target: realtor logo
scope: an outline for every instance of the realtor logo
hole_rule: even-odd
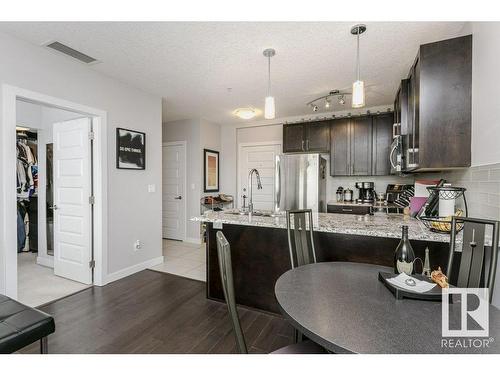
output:
[[[443,289],[442,300],[442,337],[489,337],[489,297],[487,288],[447,288]],[[453,314],[454,318],[450,328],[450,308],[460,308],[460,315],[458,323],[456,320],[457,311]],[[453,294],[460,295],[460,304],[450,304],[450,299]]]

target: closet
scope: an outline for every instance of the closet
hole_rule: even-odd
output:
[[[22,128],[16,130],[16,154],[17,158],[16,162],[17,184],[16,188],[17,196],[17,250],[19,253],[24,252],[38,252],[38,170],[38,151],[37,132]]]

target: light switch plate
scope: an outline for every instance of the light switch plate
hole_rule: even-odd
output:
[[[222,221],[214,221],[213,224],[213,228],[216,229],[223,229],[223,225]]]
[[[148,187],[148,192],[150,193],[154,193],[156,191],[156,187],[155,184],[149,184]]]

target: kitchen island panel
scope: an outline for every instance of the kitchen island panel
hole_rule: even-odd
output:
[[[222,229],[214,229],[212,223],[206,223],[207,235],[207,296],[212,299],[223,300],[223,294],[218,263],[217,253],[216,232],[222,230],[231,246],[232,263],[234,279],[234,285],[237,303],[246,306],[276,313],[280,313],[274,294],[274,286],[277,279],[285,272],[290,269],[290,262],[286,229],[229,224],[224,224]],[[400,239],[322,232],[315,232],[314,237],[318,262],[340,261],[366,263],[392,267],[394,251]],[[439,264],[445,273],[448,256],[449,245],[443,242],[423,241],[412,240],[411,243],[417,257],[424,259],[425,247],[429,246],[431,267],[436,269]]]

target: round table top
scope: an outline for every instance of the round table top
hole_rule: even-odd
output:
[[[297,329],[316,342],[331,351],[338,353],[500,353],[500,311],[490,304],[489,311],[489,336],[484,338],[488,343],[476,341],[471,342],[470,338],[450,337],[442,337],[442,302],[405,299],[397,300],[394,296],[378,278],[378,272],[393,272],[390,268],[367,264],[343,262],[330,262],[311,264],[289,270],[278,279],[275,286],[275,295],[283,313]],[[460,318],[461,303],[450,304],[450,328],[457,328],[456,324]]]

